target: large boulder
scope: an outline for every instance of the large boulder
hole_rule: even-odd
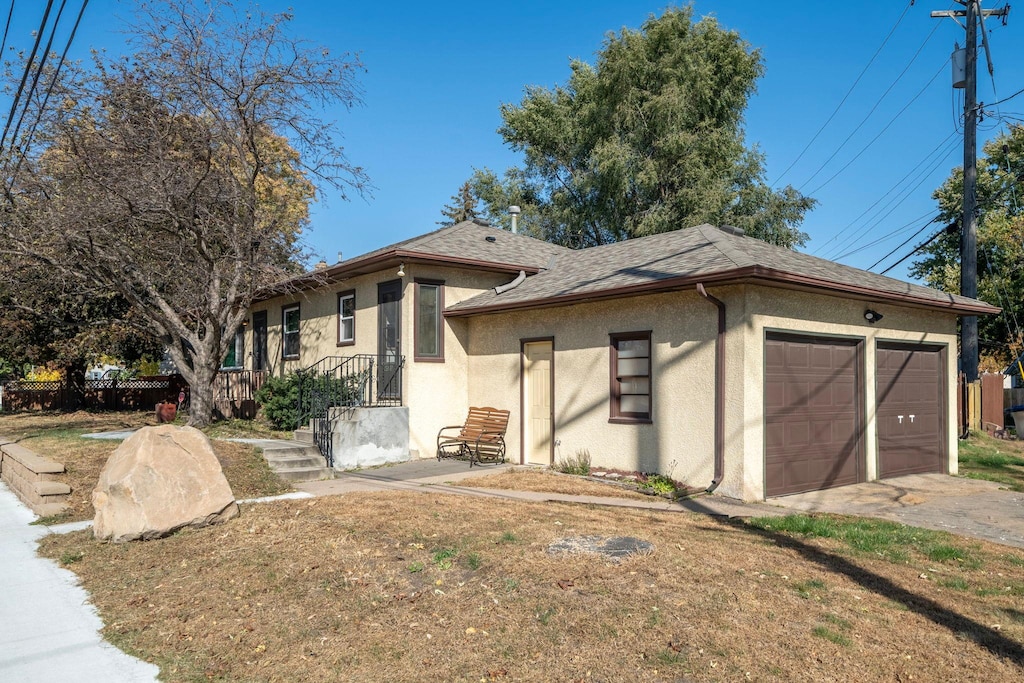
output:
[[[142,428],[119,446],[107,461],[92,496],[94,509],[93,534],[98,539],[118,542],[159,538],[186,526],[203,526],[223,522],[238,515],[238,508],[231,490],[209,441],[203,433],[194,428],[165,425]]]

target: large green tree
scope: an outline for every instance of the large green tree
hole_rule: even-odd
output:
[[[131,308],[133,321],[161,341],[191,387],[190,423],[200,427],[212,418],[214,378],[256,292],[293,270],[316,179],[322,188],[344,192],[364,187],[365,177],[336,144],[336,129],[317,115],[318,105],[357,104],[359,60],[347,55],[336,57],[289,34],[290,14],[267,15],[256,7],[240,10],[221,0],[171,0],[159,3],[140,2],[129,32],[134,54],[125,60],[96,53],[91,68],[66,68],[54,88],[50,106],[35,100],[29,117],[41,116],[36,141],[17,140],[6,168],[10,177],[5,220],[0,221],[0,252],[42,268],[73,286],[122,298]]]
[[[1003,309],[1003,314],[979,317],[979,332],[982,370],[999,371],[1024,350],[1024,340],[1021,335],[1024,324],[1024,190],[1024,126],[1017,125],[984,144],[977,175],[978,221],[978,297]],[[910,274],[924,280],[931,286],[951,293],[960,293],[960,251],[959,228],[962,222],[963,169],[957,167],[933,195],[938,202],[941,222],[955,224],[957,230],[946,231],[922,250],[924,257],[914,262]]]
[[[805,242],[807,236],[796,228],[814,202],[789,186],[777,191],[766,185],[762,153],[744,142],[743,113],[764,68],[760,52],[709,16],[694,22],[692,7],[672,8],[645,21],[639,30],[626,29],[608,35],[593,65],[581,60],[571,61],[569,82],[550,88],[529,86],[520,104],[503,104],[501,134],[510,146],[524,155],[526,164],[501,176],[487,169],[476,171],[471,182],[493,220],[507,223],[506,206],[517,203],[523,210],[521,225],[526,232],[569,246],[586,246],[679,229],[705,222],[740,226],[750,235],[788,248]]]

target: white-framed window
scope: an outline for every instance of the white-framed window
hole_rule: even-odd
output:
[[[355,344],[355,290],[350,290],[338,293],[338,346]]]
[[[285,359],[298,359],[300,348],[300,308],[298,304],[283,307],[282,312],[282,357]]]

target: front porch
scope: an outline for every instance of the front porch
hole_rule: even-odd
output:
[[[330,356],[299,372],[298,425],[296,440],[314,444],[324,457],[329,468],[354,469],[410,460],[408,408],[403,404],[402,379],[405,357],[392,354],[377,355],[357,354],[350,356]]]

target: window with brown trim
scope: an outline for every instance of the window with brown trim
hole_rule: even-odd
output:
[[[282,307],[282,358],[287,359],[298,359],[300,350],[300,308],[298,304]]]
[[[415,298],[414,302],[415,312],[415,352],[414,357],[416,361],[429,361],[440,362],[444,360],[443,318],[442,314],[444,307],[444,281],[422,280],[416,279],[415,284]]]
[[[616,333],[610,335],[610,421],[625,423],[649,423],[652,419],[652,408],[651,331],[638,332]]]
[[[349,290],[338,293],[338,337],[337,346],[353,345],[355,342],[355,290]]]

